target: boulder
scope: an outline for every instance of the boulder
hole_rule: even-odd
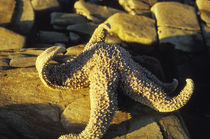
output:
[[[25,37],[12,31],[2,27],[0,27],[0,50],[12,49],[16,49],[23,48],[25,43]]]
[[[128,42],[133,42],[147,45],[151,45],[151,44],[156,42],[157,35],[156,33],[155,22],[153,19],[143,16],[139,16],[122,13],[118,13],[116,14],[115,14],[106,20],[105,22],[110,24],[111,26],[109,33],[117,34],[118,37],[122,40]]]
[[[81,34],[87,34],[91,36],[95,29],[96,27],[97,29],[97,24],[91,23],[78,23],[80,24],[76,24],[67,26],[67,28],[65,28],[69,31],[74,32]]]
[[[36,11],[47,10],[53,8],[58,8],[59,6],[59,2],[56,0],[31,0],[32,5],[33,7]]]
[[[196,3],[199,10],[201,19],[210,27],[210,1],[208,0],[196,0]]]
[[[200,31],[200,27],[199,24],[194,7],[184,4],[182,4],[178,2],[159,2],[154,5],[153,6],[151,9],[157,21],[157,26],[160,27],[170,27],[183,29],[196,31]]]
[[[203,39],[200,32],[196,31],[193,31],[181,29],[168,27],[158,27],[158,32],[159,40],[160,44],[171,44],[175,49],[180,50],[186,52],[199,52],[203,51],[205,47],[204,46]]]
[[[210,26],[209,26],[202,24],[202,26],[204,38],[206,42],[207,47],[210,48]]]
[[[70,41],[73,43],[78,43],[81,38],[79,35],[73,32],[69,32]]]
[[[13,16],[16,3],[16,1],[14,0],[4,0],[0,1],[0,14],[1,12],[0,17],[0,25],[6,25],[10,23],[11,23],[12,17]]]
[[[52,13],[51,14],[51,24],[56,25],[64,26],[76,24],[86,23],[88,22],[86,18],[85,17],[78,14],[70,13],[66,13],[54,12]]]
[[[50,43],[57,43],[61,42],[60,43],[64,42],[68,42],[69,40],[69,38],[65,33],[52,31],[39,31],[39,39],[41,42]]]
[[[84,0],[80,0],[76,2],[75,1],[74,7],[76,11],[76,13],[80,14],[84,16],[88,19],[94,22],[98,22],[96,23],[102,22],[112,15],[119,12],[123,12],[122,11],[112,8],[106,6],[102,6],[86,2]]]
[[[151,11],[150,12],[150,7],[156,3],[158,1],[156,0],[151,1],[149,0],[118,0],[120,5],[129,13],[133,15],[141,15],[146,13],[150,13]]]

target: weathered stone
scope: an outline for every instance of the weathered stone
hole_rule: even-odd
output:
[[[80,42],[79,41],[81,38],[79,35],[73,32],[69,32],[70,41],[74,43]]]
[[[25,37],[14,32],[9,30],[2,27],[0,27],[0,50],[13,49],[23,48],[23,47],[25,43]]]
[[[80,0],[76,2],[75,1],[74,8],[75,8],[77,13],[82,15],[86,17],[88,19],[98,23],[99,22],[101,22],[105,20],[112,15],[119,12],[123,12],[122,11],[115,9],[105,6],[101,6],[86,2],[84,0]]]
[[[158,27],[158,32],[160,43],[168,43],[174,45],[175,49],[187,52],[199,52],[203,50],[204,50],[204,46],[202,40],[203,42],[200,32],[196,31],[192,31],[180,29],[167,27]]]
[[[210,28],[210,1],[208,0],[196,0],[196,3],[200,13],[201,18],[205,23],[206,21],[206,25],[207,23]]]
[[[85,17],[78,14],[70,13],[65,13],[53,12],[51,15],[51,24],[57,25],[64,26],[75,24],[87,23],[88,22],[86,18]]]
[[[36,57],[32,57],[21,55],[15,55],[17,56],[12,56],[9,64],[10,64],[11,67],[28,67],[35,66]]]
[[[0,3],[0,25],[9,24],[11,22],[15,7],[15,2],[16,4],[15,0],[1,0]]]
[[[69,31],[77,32],[78,33],[83,34],[87,34],[92,35],[92,34],[97,26],[96,24],[90,23],[82,23],[80,24],[71,25],[67,26],[66,30],[67,29]]]
[[[59,4],[57,0],[31,0],[32,5],[34,9],[38,11],[43,10],[52,9],[50,8],[55,8],[59,7]]]
[[[146,13],[150,13],[150,11],[151,13],[150,8],[157,0],[154,0],[150,2],[150,0],[118,0],[120,5],[128,12],[133,15],[140,15]]]
[[[31,1],[29,0],[17,0],[16,14],[15,12],[16,17],[14,17],[14,27],[13,25],[14,30],[18,30],[16,31],[23,34],[26,34],[30,33],[31,30],[33,26],[35,17],[33,8],[31,4]]]
[[[186,139],[190,137],[188,136],[187,135],[185,132],[182,132],[187,130],[182,128],[184,127],[180,125],[181,121],[182,120],[178,119],[179,118],[173,115],[171,115],[169,116],[164,117],[159,120],[160,125],[165,132],[164,132],[166,137],[168,138],[181,139]]]
[[[78,45],[71,47],[67,48],[67,50],[65,51],[67,51],[66,55],[79,55],[83,50],[85,46],[86,45]]]
[[[155,22],[154,20],[143,16],[139,16],[131,15],[123,13],[117,13],[106,20],[105,22],[110,24],[111,26],[110,33],[112,33],[117,34],[120,39],[127,42],[132,42],[144,44],[151,44],[155,42],[157,37],[155,26]]]
[[[50,43],[56,43],[60,42],[60,43],[64,42],[68,42],[69,41],[69,37],[64,33],[51,31],[40,31],[39,34],[39,38],[41,42]]]
[[[8,69],[9,67],[9,59],[7,58],[0,57],[0,70]],[[1,55],[1,51],[0,53]]]
[[[156,3],[151,9],[155,16],[157,21],[157,26],[166,27],[171,27],[184,29],[198,31],[200,30],[200,28],[195,11],[194,7],[188,5],[182,4],[178,2],[159,2],[161,3]]]

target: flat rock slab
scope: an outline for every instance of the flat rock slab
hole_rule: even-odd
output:
[[[12,31],[2,27],[0,27],[0,50],[12,49],[16,49],[23,48],[23,47],[25,43],[25,37]]]
[[[187,52],[199,52],[203,50],[204,50],[204,45],[202,41],[203,41],[200,32],[196,31],[192,31],[180,29],[167,27],[158,27],[159,42],[162,43],[168,43],[172,44],[175,48],[175,49]]]
[[[59,7],[59,4],[57,0],[31,0],[31,2],[33,6],[33,8],[37,11],[45,10],[53,8],[55,8]]]
[[[57,43],[61,42],[60,43],[64,42],[68,42],[69,40],[69,38],[65,33],[52,31],[39,31],[39,39],[41,42],[50,43]]]
[[[76,13],[80,14],[84,16],[88,19],[93,21],[94,22],[101,22],[105,20],[112,15],[119,12],[123,12],[122,11],[112,8],[105,6],[101,6],[94,4],[86,2],[84,0],[80,0],[76,2],[75,1],[74,7],[76,11]]]
[[[110,33],[112,33],[117,34],[120,39],[127,42],[132,42],[149,45],[155,42],[156,42],[157,35],[156,33],[155,22],[153,19],[142,16],[139,16],[122,13],[117,13],[106,20],[105,22],[110,24],[111,26]]]
[[[158,1],[156,0],[118,0],[119,4],[129,13],[133,15],[138,15],[151,12],[150,9],[150,7],[156,3]]]
[[[88,21],[85,17],[78,14],[71,13],[67,13],[53,12],[51,15],[51,24],[63,26],[72,25],[76,24],[87,23]]]
[[[98,25],[97,24],[89,23],[79,23],[81,24],[76,24],[67,26],[67,28],[65,28],[69,31],[71,31],[81,34],[87,34],[91,36],[94,31],[97,27]]]
[[[199,10],[201,19],[210,27],[210,1],[208,0],[196,0],[196,3]]]
[[[15,7],[16,2],[14,1],[16,0],[1,0],[0,3],[0,25],[4,25],[5,23],[5,25],[10,23],[11,22]]]
[[[154,14],[157,21],[157,26],[166,27],[171,27],[183,29],[198,31],[200,30],[200,28],[197,17],[195,11],[194,7],[184,4],[182,4],[178,2],[159,2],[155,4],[151,9]]]

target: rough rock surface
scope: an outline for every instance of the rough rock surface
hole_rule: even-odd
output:
[[[86,17],[88,19],[93,21],[94,22],[101,22],[105,20],[112,15],[119,12],[123,12],[122,11],[108,7],[104,6],[100,6],[90,3],[83,1],[85,0],[80,0],[75,3],[74,8],[75,8],[77,13],[82,15]]]
[[[203,21],[210,27],[210,1],[208,0],[196,0],[196,3],[198,7],[200,12],[200,16]]]
[[[151,6],[155,4],[158,1],[156,0],[151,0],[153,1],[149,0],[118,0],[120,5],[129,13],[133,15],[137,15],[146,14],[151,12],[150,10]]]
[[[163,2],[159,3],[156,3],[151,9],[154,14],[157,21],[158,31],[159,40],[161,44],[168,44],[166,43],[173,45],[175,49],[180,50],[186,52],[196,52],[203,51],[204,49],[204,45],[202,42],[202,37],[200,33],[200,28],[195,11],[194,7],[184,4],[177,2]]]
[[[42,10],[46,10],[51,8],[55,8],[59,7],[59,4],[57,0],[44,0],[46,1],[40,0],[31,0],[31,2],[33,6],[34,9],[38,11]]]
[[[0,1],[0,25],[9,24],[11,22],[12,16],[14,12],[16,2],[14,1],[16,0],[8,0],[4,1]]]
[[[1,27],[0,28],[0,50],[13,49],[23,48],[23,47],[25,43],[25,37],[14,32],[5,28]]]
[[[115,14],[106,20],[105,22],[110,23],[110,24],[112,27],[110,31],[110,33],[112,33],[117,34],[120,39],[127,42],[134,42],[142,44],[146,44],[148,45],[153,43],[156,42],[157,34],[156,36],[155,22],[154,20],[147,17],[141,16],[131,15],[123,13],[118,13],[116,14]]]

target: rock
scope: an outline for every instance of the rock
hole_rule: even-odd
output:
[[[67,50],[65,51],[67,51],[66,55],[79,55],[83,50],[85,46],[86,45],[78,45],[71,47],[67,48]]]
[[[13,21],[13,28],[12,26],[13,30],[14,30],[19,33],[24,34],[29,34],[34,24],[34,21],[35,17],[33,8],[31,4],[31,1],[29,0],[17,0],[17,5],[15,15]]]
[[[71,32],[69,32],[70,41],[74,43],[80,42],[79,41],[81,38],[78,34]]]
[[[111,26],[110,33],[117,34],[120,39],[127,42],[132,42],[149,45],[155,42],[156,42],[157,34],[156,36],[155,22],[154,20],[146,17],[142,16],[131,15],[123,13],[117,13],[106,20],[105,22],[110,24]]]
[[[181,126],[180,127],[180,123],[182,123],[181,119],[177,119],[179,118],[173,115],[169,115],[169,116],[164,117],[159,120],[159,121],[161,128],[161,129],[165,131],[165,135],[167,138],[182,139],[186,139],[190,137],[184,132],[182,131],[187,131],[182,128],[186,128]]]
[[[157,26],[160,27],[170,27],[183,29],[196,31],[200,31],[200,27],[198,22],[194,7],[188,5],[182,4],[178,2],[158,2],[160,3],[156,3],[151,9],[154,14],[157,21]]]
[[[67,29],[69,31],[77,32],[77,33],[81,34],[85,34],[92,35],[92,34],[97,26],[96,24],[90,23],[81,23],[79,24],[71,25],[67,26],[66,30]]]
[[[16,49],[23,48],[23,47],[25,43],[25,37],[14,32],[5,28],[1,27],[0,28],[0,50],[12,49]]]
[[[118,0],[120,5],[129,13],[133,15],[141,15],[146,13],[150,13],[151,11],[150,12],[150,7],[156,3],[158,1],[156,0],[151,1],[149,0]]]
[[[30,67],[34,66],[35,60],[36,62],[36,57],[27,56],[21,55],[15,55],[17,56],[12,56],[9,64],[10,64],[11,67]]]
[[[136,103],[135,107],[131,105],[128,106],[131,111],[132,112],[121,111],[117,111],[113,118],[112,122],[108,131],[104,136],[104,138],[123,138],[127,139],[134,138],[162,138],[167,137],[168,134],[171,138],[181,137],[185,139],[189,138],[189,134],[188,136],[185,129],[186,128],[183,124],[183,121],[179,120],[176,116],[173,115],[169,116],[165,116],[163,117],[157,113],[153,112],[151,112],[148,108],[144,107],[143,108],[141,104]],[[77,99],[66,107],[66,108],[63,112],[61,117],[61,121],[64,127],[65,128],[70,132],[77,133],[84,129],[85,125],[88,124],[90,107],[89,96],[87,95],[82,98],[78,99]],[[164,130],[162,132],[162,128],[163,126]],[[160,120],[155,120],[156,118],[161,120],[159,121]],[[161,125],[160,127],[159,123],[160,121]],[[71,130],[74,129],[76,130]]]
[[[203,42],[202,37],[199,31],[193,31],[181,29],[168,27],[158,27],[159,42],[162,44],[171,44],[173,45],[175,49],[180,50],[186,52],[200,52],[204,50],[204,46]]]
[[[88,22],[86,18],[85,17],[78,14],[70,13],[65,13],[53,12],[51,15],[51,24],[56,25],[64,26],[76,24],[86,23]]]
[[[40,0],[31,0],[32,5],[33,7],[36,11],[47,10],[53,8],[58,8],[59,6],[59,4],[57,0],[46,0],[48,1],[44,0],[46,1]]]
[[[208,0],[196,0],[196,3],[199,10],[201,19],[210,27],[210,1]]]
[[[60,32],[48,31],[39,31],[39,38],[41,42],[50,43],[57,43],[61,42],[60,43],[64,42],[68,42],[69,41],[69,37],[64,33]]]
[[[2,57],[0,57],[0,70],[4,70],[9,68],[9,59]],[[1,51],[0,53],[1,55]]]
[[[76,2],[75,1],[74,7],[77,13],[82,15],[86,17],[88,19],[92,21],[97,23],[102,22],[112,15],[119,12],[123,12],[122,11],[115,9],[105,6],[101,6],[86,2],[84,0],[80,0]]]
[[[3,0],[5,1],[0,1],[0,8],[1,6],[0,11],[1,15],[0,16],[0,25],[6,25],[10,23],[11,22],[15,7],[16,1],[14,0]]]

